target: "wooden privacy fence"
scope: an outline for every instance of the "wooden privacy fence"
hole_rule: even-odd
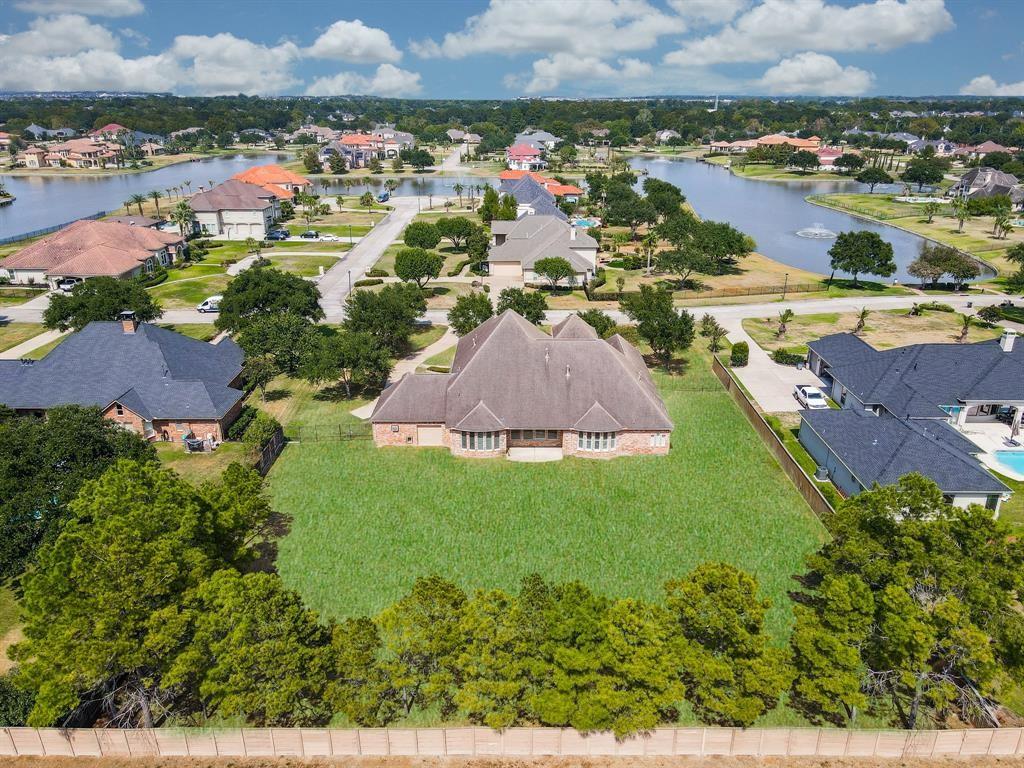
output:
[[[1024,755],[1024,730],[1015,728],[932,731],[879,731],[803,728],[797,729],[663,728],[619,741],[610,733],[583,734],[572,729],[542,728],[512,728],[499,732],[480,727],[423,729],[161,729],[137,730],[0,728],[0,756],[159,756],[225,757],[436,756],[781,756],[905,758],[943,756]]]
[[[817,486],[791,454],[743,390],[730,371],[721,362],[717,356],[713,356],[712,368],[715,374],[746,416],[780,464],[784,471],[819,518],[828,526],[828,520],[835,511]]]

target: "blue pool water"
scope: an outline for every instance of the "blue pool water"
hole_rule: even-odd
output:
[[[589,219],[578,219],[573,222],[577,227],[587,228],[596,226],[598,223]]]
[[[1024,450],[1016,450],[1012,451],[996,451],[994,454],[999,463],[1012,470],[1019,475],[1024,475]]]

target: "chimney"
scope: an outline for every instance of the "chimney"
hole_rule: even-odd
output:
[[[119,313],[118,318],[120,320],[124,334],[133,334],[136,332],[138,325],[134,312],[130,310],[126,310]]]
[[[570,241],[575,241],[577,237],[577,231],[575,226],[570,226]]]
[[[1016,336],[1016,331],[1012,329],[1004,329],[1000,338],[999,344],[1002,350],[1007,353],[1012,352]]]

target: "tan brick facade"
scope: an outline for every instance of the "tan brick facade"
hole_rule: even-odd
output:
[[[615,450],[603,451],[587,451],[578,449],[578,433],[567,430],[562,432],[561,447],[565,456],[595,459],[607,459],[626,456],[649,455],[666,455],[670,448],[670,432],[617,432]],[[405,423],[397,424],[375,423],[372,428],[376,446],[417,446],[417,427],[422,425]],[[489,451],[473,451],[461,449],[461,433],[444,428],[443,442],[450,450],[453,455],[468,458],[496,458],[504,456],[509,446],[508,431],[500,434],[500,448]],[[664,445],[651,444],[654,435],[664,436]],[[540,446],[551,445],[546,440],[535,443]]]
[[[200,439],[206,439],[209,435],[217,442],[224,442],[227,429],[237,417],[244,403],[240,401],[220,420],[178,420],[156,419],[151,422],[152,431],[148,436],[158,441],[182,442],[184,437],[191,434]],[[139,415],[115,402],[104,411],[103,416],[138,434],[146,436],[146,422]]]

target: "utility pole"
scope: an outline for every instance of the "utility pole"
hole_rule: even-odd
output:
[[[784,284],[782,294],[782,301],[785,301],[788,284],[788,271],[784,276]]]
[[[351,293],[352,289],[352,283],[351,270],[348,270],[347,274],[348,276],[349,289],[349,293]]]

